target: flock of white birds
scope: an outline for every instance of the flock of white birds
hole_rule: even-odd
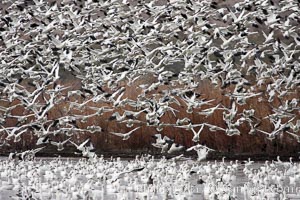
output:
[[[297,189],[300,182],[299,163],[276,161],[256,166],[250,159],[245,162],[197,162],[206,158],[208,152],[214,150],[204,145],[200,138],[204,130],[223,133],[229,136],[245,134],[260,134],[271,140],[276,140],[284,134],[300,143],[299,95],[300,75],[299,51],[300,47],[299,24],[300,20],[299,0],[238,0],[234,1],[182,0],[133,1],[127,0],[48,1],[40,0],[2,0],[0,6],[0,148],[11,148],[9,160],[0,160],[0,199],[200,199],[300,199]],[[98,134],[105,132],[125,142],[145,126],[155,127],[152,145],[165,154],[182,154],[170,160],[155,160],[149,155],[129,161],[115,159],[107,160],[96,155],[94,145],[90,138],[83,141],[75,140],[76,136],[87,133]],[[35,154],[49,145],[57,146],[57,151],[64,151],[67,144],[75,147],[86,160],[67,160],[55,159],[48,161],[35,159]],[[193,146],[185,146],[163,133],[166,127],[191,131]],[[206,82],[222,93],[231,105],[196,91]],[[29,142],[23,138],[29,135],[37,147],[20,152],[14,151],[12,143]],[[94,117],[127,125],[121,132],[113,127],[107,130],[100,126]],[[222,114],[224,124],[214,124],[205,120],[217,113]],[[197,151],[198,161],[184,160],[183,151]],[[265,116],[259,115],[261,105],[270,107],[270,113]],[[168,123],[163,120],[166,115],[172,115],[176,120]],[[180,108],[184,108],[187,118],[178,118]],[[203,123],[194,123],[189,114],[199,117]],[[250,131],[242,134],[241,126],[246,126]],[[267,130],[261,125],[267,121],[271,127]],[[90,126],[82,127],[77,124],[91,122]],[[245,178],[238,186],[237,176]],[[286,185],[296,190],[287,192]],[[130,91],[138,92],[138,96],[131,95]],[[259,105],[250,105],[257,101]],[[53,116],[55,112],[60,116]]]
[[[228,200],[239,199],[252,200],[276,200],[299,199],[300,168],[299,163],[287,162],[283,162],[279,159],[270,163],[268,161],[259,164],[249,160],[241,162],[224,162],[224,158],[222,162],[199,162],[191,160],[179,161],[176,159],[167,160],[164,158],[158,160],[148,155],[146,155],[129,161],[117,159],[104,159],[103,157],[92,159],[80,159],[74,160],[57,158],[50,160],[41,159],[17,162],[9,160],[0,160],[0,195],[1,199],[53,199],[60,200],[69,199],[104,200],[108,199],[129,200],[151,200],[155,199],[160,200],[174,199],[181,200],[193,199]]]
[[[99,0],[77,1],[46,1],[42,0],[18,1],[1,1],[2,10],[0,24],[0,126],[1,147],[9,146],[13,142],[20,142],[25,134],[31,134],[38,138],[36,145],[50,144],[57,146],[57,151],[63,151],[66,143],[72,143],[85,156],[94,158],[93,145],[88,140],[80,144],[72,139],[73,134],[100,133],[104,129],[97,124],[84,128],[78,127],[78,122],[86,122],[95,117],[110,113],[110,118],[103,119],[125,124],[132,131],[107,131],[125,141],[143,126],[156,126],[155,142],[153,146],[160,148],[163,153],[172,153],[187,150],[196,150],[201,161],[210,149],[202,144],[199,137],[205,126],[211,132],[220,131],[229,136],[244,134],[263,134],[268,139],[273,140],[284,134],[300,142],[299,98],[300,73],[299,52],[300,43],[299,28],[299,1],[282,0],[236,1],[183,1],[177,0],[155,1]],[[164,136],[163,129],[168,126],[192,131],[194,147],[186,147],[176,143],[174,139]],[[220,90],[231,102],[229,106],[224,105],[217,99],[207,99],[195,91],[201,87],[201,81],[206,81]],[[192,113],[202,118],[204,123],[196,124],[187,117],[172,123],[164,123],[162,119],[167,113],[176,117],[178,106],[184,106],[187,113]],[[252,98],[270,105],[271,111],[269,115],[262,117],[255,115],[261,107],[247,104]],[[205,123],[205,117],[211,116],[217,111],[221,111],[225,125]],[[62,103],[68,105],[57,118],[49,117],[49,113]],[[18,156],[22,159],[37,152],[41,148],[18,153],[12,153],[11,157]],[[80,80],[80,88],[75,90],[73,86],[62,84],[68,80]],[[127,89],[134,86],[139,95],[132,100]],[[269,122],[271,131],[264,130],[260,126],[263,119]],[[243,123],[250,129],[249,133],[241,133],[240,128]],[[57,141],[57,135],[64,135],[69,139],[62,141]],[[87,108],[92,114],[77,114]],[[15,114],[15,110],[22,110],[22,115]],[[150,79],[146,84],[139,84],[146,79]],[[240,110],[241,105],[250,108]],[[8,125],[9,120],[16,125]]]

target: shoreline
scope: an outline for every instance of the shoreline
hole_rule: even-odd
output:
[[[241,161],[248,160],[249,157],[253,161],[277,160],[277,156],[279,156],[281,161],[289,161],[290,157],[293,157],[292,161],[300,161],[300,154],[261,154],[239,153],[230,153],[218,152],[216,153],[209,153],[207,157],[204,161],[222,160],[223,157],[225,157],[225,161],[233,161],[237,160]],[[117,151],[102,151],[100,152],[96,151],[97,156],[99,157],[103,155],[105,159],[111,157],[115,158],[119,157],[123,159],[133,159],[137,156],[148,155],[154,156],[154,158],[159,159],[163,157],[170,159],[182,154],[162,154],[155,152],[132,151],[128,152],[124,151],[123,152]],[[36,154],[36,157],[53,158],[59,157],[65,158],[63,157],[76,158],[82,158],[82,156],[76,154],[71,152],[41,152]],[[185,158],[196,160],[198,155],[191,153],[187,153],[182,156]],[[0,157],[8,157],[9,151],[4,153],[0,153]]]

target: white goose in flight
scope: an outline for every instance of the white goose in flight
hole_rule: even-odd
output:
[[[142,127],[137,127],[135,128],[130,131],[126,133],[121,133],[113,132],[109,132],[112,134],[122,138],[122,140],[128,140],[133,132],[134,132],[140,128]]]

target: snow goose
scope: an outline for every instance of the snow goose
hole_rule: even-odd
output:
[[[184,146],[179,144],[173,143],[170,148],[167,152],[169,154],[178,153],[176,152],[182,151],[185,147]]]
[[[54,141],[50,141],[50,144],[57,146],[57,150],[60,151],[64,150],[64,144],[66,144],[70,139],[69,137],[67,140],[63,141],[56,142]]]
[[[110,133],[119,137],[122,137],[123,140],[128,140],[133,132],[134,132],[140,128],[142,127],[137,127],[128,132],[127,133],[123,133],[111,132]]]

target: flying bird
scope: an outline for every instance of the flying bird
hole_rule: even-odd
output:
[[[140,128],[142,127],[137,127],[135,128],[130,131],[126,133],[121,133],[113,132],[109,132],[112,134],[122,138],[122,140],[128,140],[133,132],[134,132]]]

